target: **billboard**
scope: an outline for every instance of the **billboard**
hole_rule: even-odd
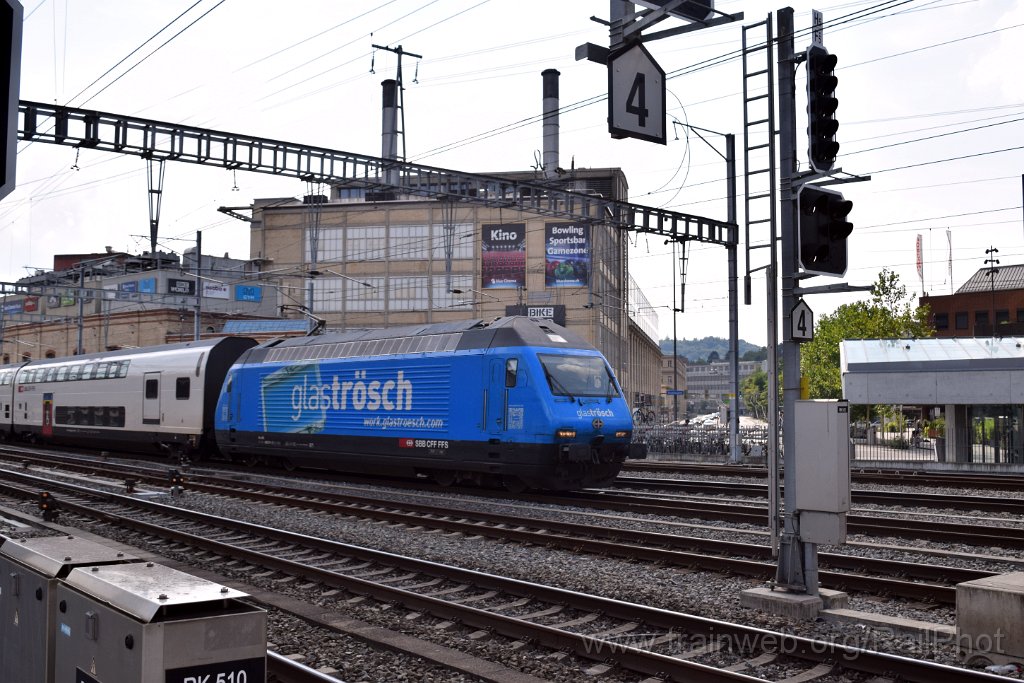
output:
[[[481,259],[482,289],[513,289],[526,286],[526,225],[522,223],[510,224],[486,224],[482,225]]]
[[[167,283],[167,294],[188,295],[195,295],[195,282],[191,280],[172,278],[168,278]]]
[[[262,302],[262,287],[258,286],[242,285],[235,285],[235,301]]]
[[[229,299],[229,290],[228,285],[219,283],[208,282],[204,282],[202,290],[204,297],[210,298],[221,299],[225,300]]]
[[[590,255],[590,241],[589,226],[577,223],[546,223],[545,228],[545,287],[582,287],[589,285]]]

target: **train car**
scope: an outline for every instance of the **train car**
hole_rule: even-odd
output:
[[[443,484],[465,481],[516,488],[568,489],[605,484],[614,479],[626,457],[643,457],[642,446],[630,445],[633,418],[604,356],[578,335],[548,321],[511,316],[489,322],[477,320],[315,336],[266,343],[246,351],[228,375],[216,414],[217,442],[222,453],[238,459],[256,457],[291,466],[311,466],[354,472],[428,476]]]
[[[15,393],[15,376],[19,369],[29,361],[20,361],[13,363],[0,365],[0,438],[9,439],[13,433],[11,428],[12,424]]]
[[[16,369],[12,377],[13,405],[11,420],[13,434],[22,438],[58,443],[182,454],[198,452],[214,447],[214,411],[223,382],[231,366],[243,352],[257,345],[253,339],[226,336],[218,339],[88,354],[67,358],[33,360]]]

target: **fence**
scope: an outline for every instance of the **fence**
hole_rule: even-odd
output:
[[[965,426],[952,438],[943,431],[918,426],[914,422],[898,420],[887,424],[881,421],[869,423],[855,422],[851,427],[851,456],[854,461],[917,463],[976,463],[984,465],[1024,465],[1024,444],[1021,437],[1018,420],[979,416],[970,418]]]
[[[969,427],[959,430],[955,440],[910,420],[864,422],[856,421],[850,425],[850,457],[852,466],[876,465],[911,466],[944,463],[975,463],[987,468],[1024,470],[1024,439],[1021,434],[1021,421],[978,417],[970,418]],[[658,425],[636,423],[634,429],[634,441],[646,444],[651,457],[697,462],[730,463],[729,431],[727,427],[671,424]],[[761,464],[765,459],[768,435],[767,427],[741,427],[739,431],[740,453],[743,462]]]
[[[729,462],[730,454],[729,428],[714,426],[670,424],[664,425],[636,424],[634,428],[633,440],[647,445],[649,454],[653,456],[669,456],[673,459],[682,459],[703,462]],[[740,452],[745,461],[763,462],[767,441],[767,429],[763,427],[741,427],[739,431]]]

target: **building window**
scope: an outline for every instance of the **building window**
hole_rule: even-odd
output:
[[[344,289],[346,285],[360,287],[354,283],[347,282],[339,278],[322,277],[312,280],[313,290],[313,312],[340,312],[344,310],[343,305]]]
[[[348,228],[345,255],[346,260],[350,262],[361,261],[386,260],[386,242],[385,227],[379,227],[370,227]]]
[[[471,302],[476,295],[473,291],[473,275],[440,275],[432,277],[432,307],[436,309],[457,310],[473,310],[472,303],[460,304],[460,302]],[[460,294],[451,293],[452,289],[464,292]]]
[[[989,316],[988,311],[975,311],[975,325],[989,325]]]
[[[1017,309],[1016,312],[1016,322],[1020,323],[1024,322],[1024,309]]]
[[[934,318],[934,325],[937,330],[946,330],[949,328],[949,324],[948,313],[935,313]]]
[[[430,249],[430,238],[428,226],[391,226],[388,243],[390,258],[394,260],[427,260]]]
[[[320,228],[318,237],[317,254],[312,255],[312,246],[311,235],[307,232],[307,262],[312,263],[339,261],[343,259],[343,244],[344,228]]]
[[[392,277],[389,281],[390,292],[388,299],[389,310],[400,311],[426,310],[428,306],[428,285],[429,279],[425,277]]]
[[[384,277],[367,277],[360,280],[372,286],[368,287],[349,282],[345,292],[345,309],[352,312],[383,311],[386,290]]]
[[[956,329],[961,330],[967,330],[969,326],[969,317],[967,312],[957,312],[955,315],[955,323]]]
[[[446,261],[446,242],[450,234],[451,239],[452,259],[473,259],[473,249],[475,229],[473,224],[454,224],[451,230],[447,230],[443,225],[436,224],[432,225],[433,260]]]
[[[1009,310],[995,310],[995,320],[996,324],[1000,324],[1009,323]]]

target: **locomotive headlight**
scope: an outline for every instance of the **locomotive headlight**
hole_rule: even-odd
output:
[[[625,430],[620,430],[615,432],[615,437],[618,438],[627,438],[630,436],[630,432]]]
[[[575,429],[567,428],[561,428],[556,431],[556,438],[566,439],[575,438],[577,434]]]

